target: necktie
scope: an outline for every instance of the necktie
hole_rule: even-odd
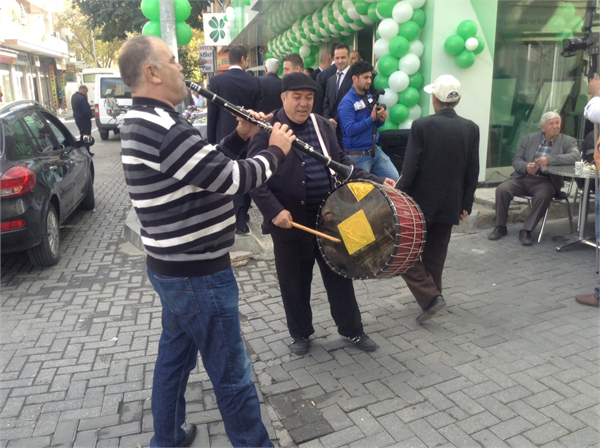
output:
[[[338,78],[337,83],[337,90],[339,90],[341,83],[342,76],[343,74],[342,72],[338,72],[337,74]]]

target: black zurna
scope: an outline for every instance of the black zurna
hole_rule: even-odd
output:
[[[185,81],[186,85],[191,89],[220,106],[226,109],[231,114],[242,118],[250,122],[266,132],[271,133],[273,129],[271,124],[256,119],[243,108],[232,104],[223,98],[193,82]],[[310,155],[317,160],[322,163],[336,173],[344,181],[348,180],[352,174],[353,170],[353,166],[344,165],[322,154],[315,151],[313,147],[298,139],[292,143],[292,146]]]

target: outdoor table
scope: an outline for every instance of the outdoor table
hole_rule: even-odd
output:
[[[591,174],[575,174],[575,169],[574,165],[550,165],[546,166],[542,166],[541,171],[545,174],[555,175],[570,179],[575,178],[584,179],[584,185],[581,197],[578,218],[578,225],[579,229],[578,234],[575,238],[572,238],[564,244],[556,248],[557,251],[560,251],[566,247],[579,243],[591,246],[596,247],[595,237],[593,242],[585,238],[585,230],[589,205],[590,182],[596,175],[595,173]]]
[[[193,127],[199,131],[203,139],[206,139],[207,137],[207,130],[206,132],[207,127],[207,123],[205,122],[198,122],[193,124]]]

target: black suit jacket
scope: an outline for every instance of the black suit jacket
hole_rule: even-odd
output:
[[[343,98],[348,92],[352,86],[352,77],[350,76],[348,71],[342,81],[340,88],[338,90],[336,85],[337,81],[337,75],[335,74],[329,78],[325,91],[324,108],[324,116],[327,118],[332,118],[338,122],[338,128],[339,126],[338,111],[337,111],[339,104]]]
[[[459,117],[453,109],[445,108],[432,115],[416,120],[412,124],[400,178],[397,188],[412,196],[422,210],[427,223],[438,223],[450,225],[459,224],[459,217],[464,209],[471,213],[479,171],[479,127],[472,121]]]
[[[231,69],[223,73],[212,78],[209,83],[208,90],[224,98],[233,104],[248,109],[261,110],[260,84],[259,79],[239,69]],[[218,143],[235,129],[237,125],[236,117],[232,115],[221,107],[216,105],[212,101],[208,101],[207,110],[207,139],[209,143],[214,144]]]
[[[262,101],[261,109],[258,110],[267,114],[277,109],[279,109],[283,106],[281,98],[282,80],[274,73],[268,73],[268,74],[259,78]]]
[[[305,232],[297,229],[283,229],[274,225],[271,221],[284,209],[290,212],[295,222],[314,229],[315,222],[308,222],[306,206],[306,172],[304,166],[304,152],[292,146],[292,149],[275,173],[267,182],[251,192],[251,196],[264,217],[262,226],[263,232],[272,234],[274,238],[284,241],[292,241],[300,239],[305,236]],[[357,167],[338,146],[333,125],[323,117],[316,115],[317,120],[323,139],[332,159],[346,165],[353,165],[354,169],[351,179],[369,179],[382,184],[385,179],[376,177],[368,172]],[[251,157],[268,147],[269,134],[261,129],[250,141],[248,156]],[[289,125],[290,122],[282,107],[271,120],[271,124],[278,122]],[[331,188],[333,188],[333,179],[331,179]]]
[[[318,74],[317,77],[316,82],[320,84],[324,92],[326,91],[327,83],[328,79],[337,71],[337,68],[335,64],[332,64],[330,67],[323,71]]]
[[[322,88],[320,84],[316,83],[316,89],[314,98],[313,113],[320,115],[324,115],[324,93]]]
[[[312,72],[310,76],[316,83],[318,75],[322,72],[322,70],[319,66],[313,73]]]

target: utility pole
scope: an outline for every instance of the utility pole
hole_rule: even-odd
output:
[[[178,61],[178,55],[176,33],[176,26],[174,4],[174,0],[159,0],[160,12],[161,33],[162,39],[169,47],[172,51],[177,61]]]

